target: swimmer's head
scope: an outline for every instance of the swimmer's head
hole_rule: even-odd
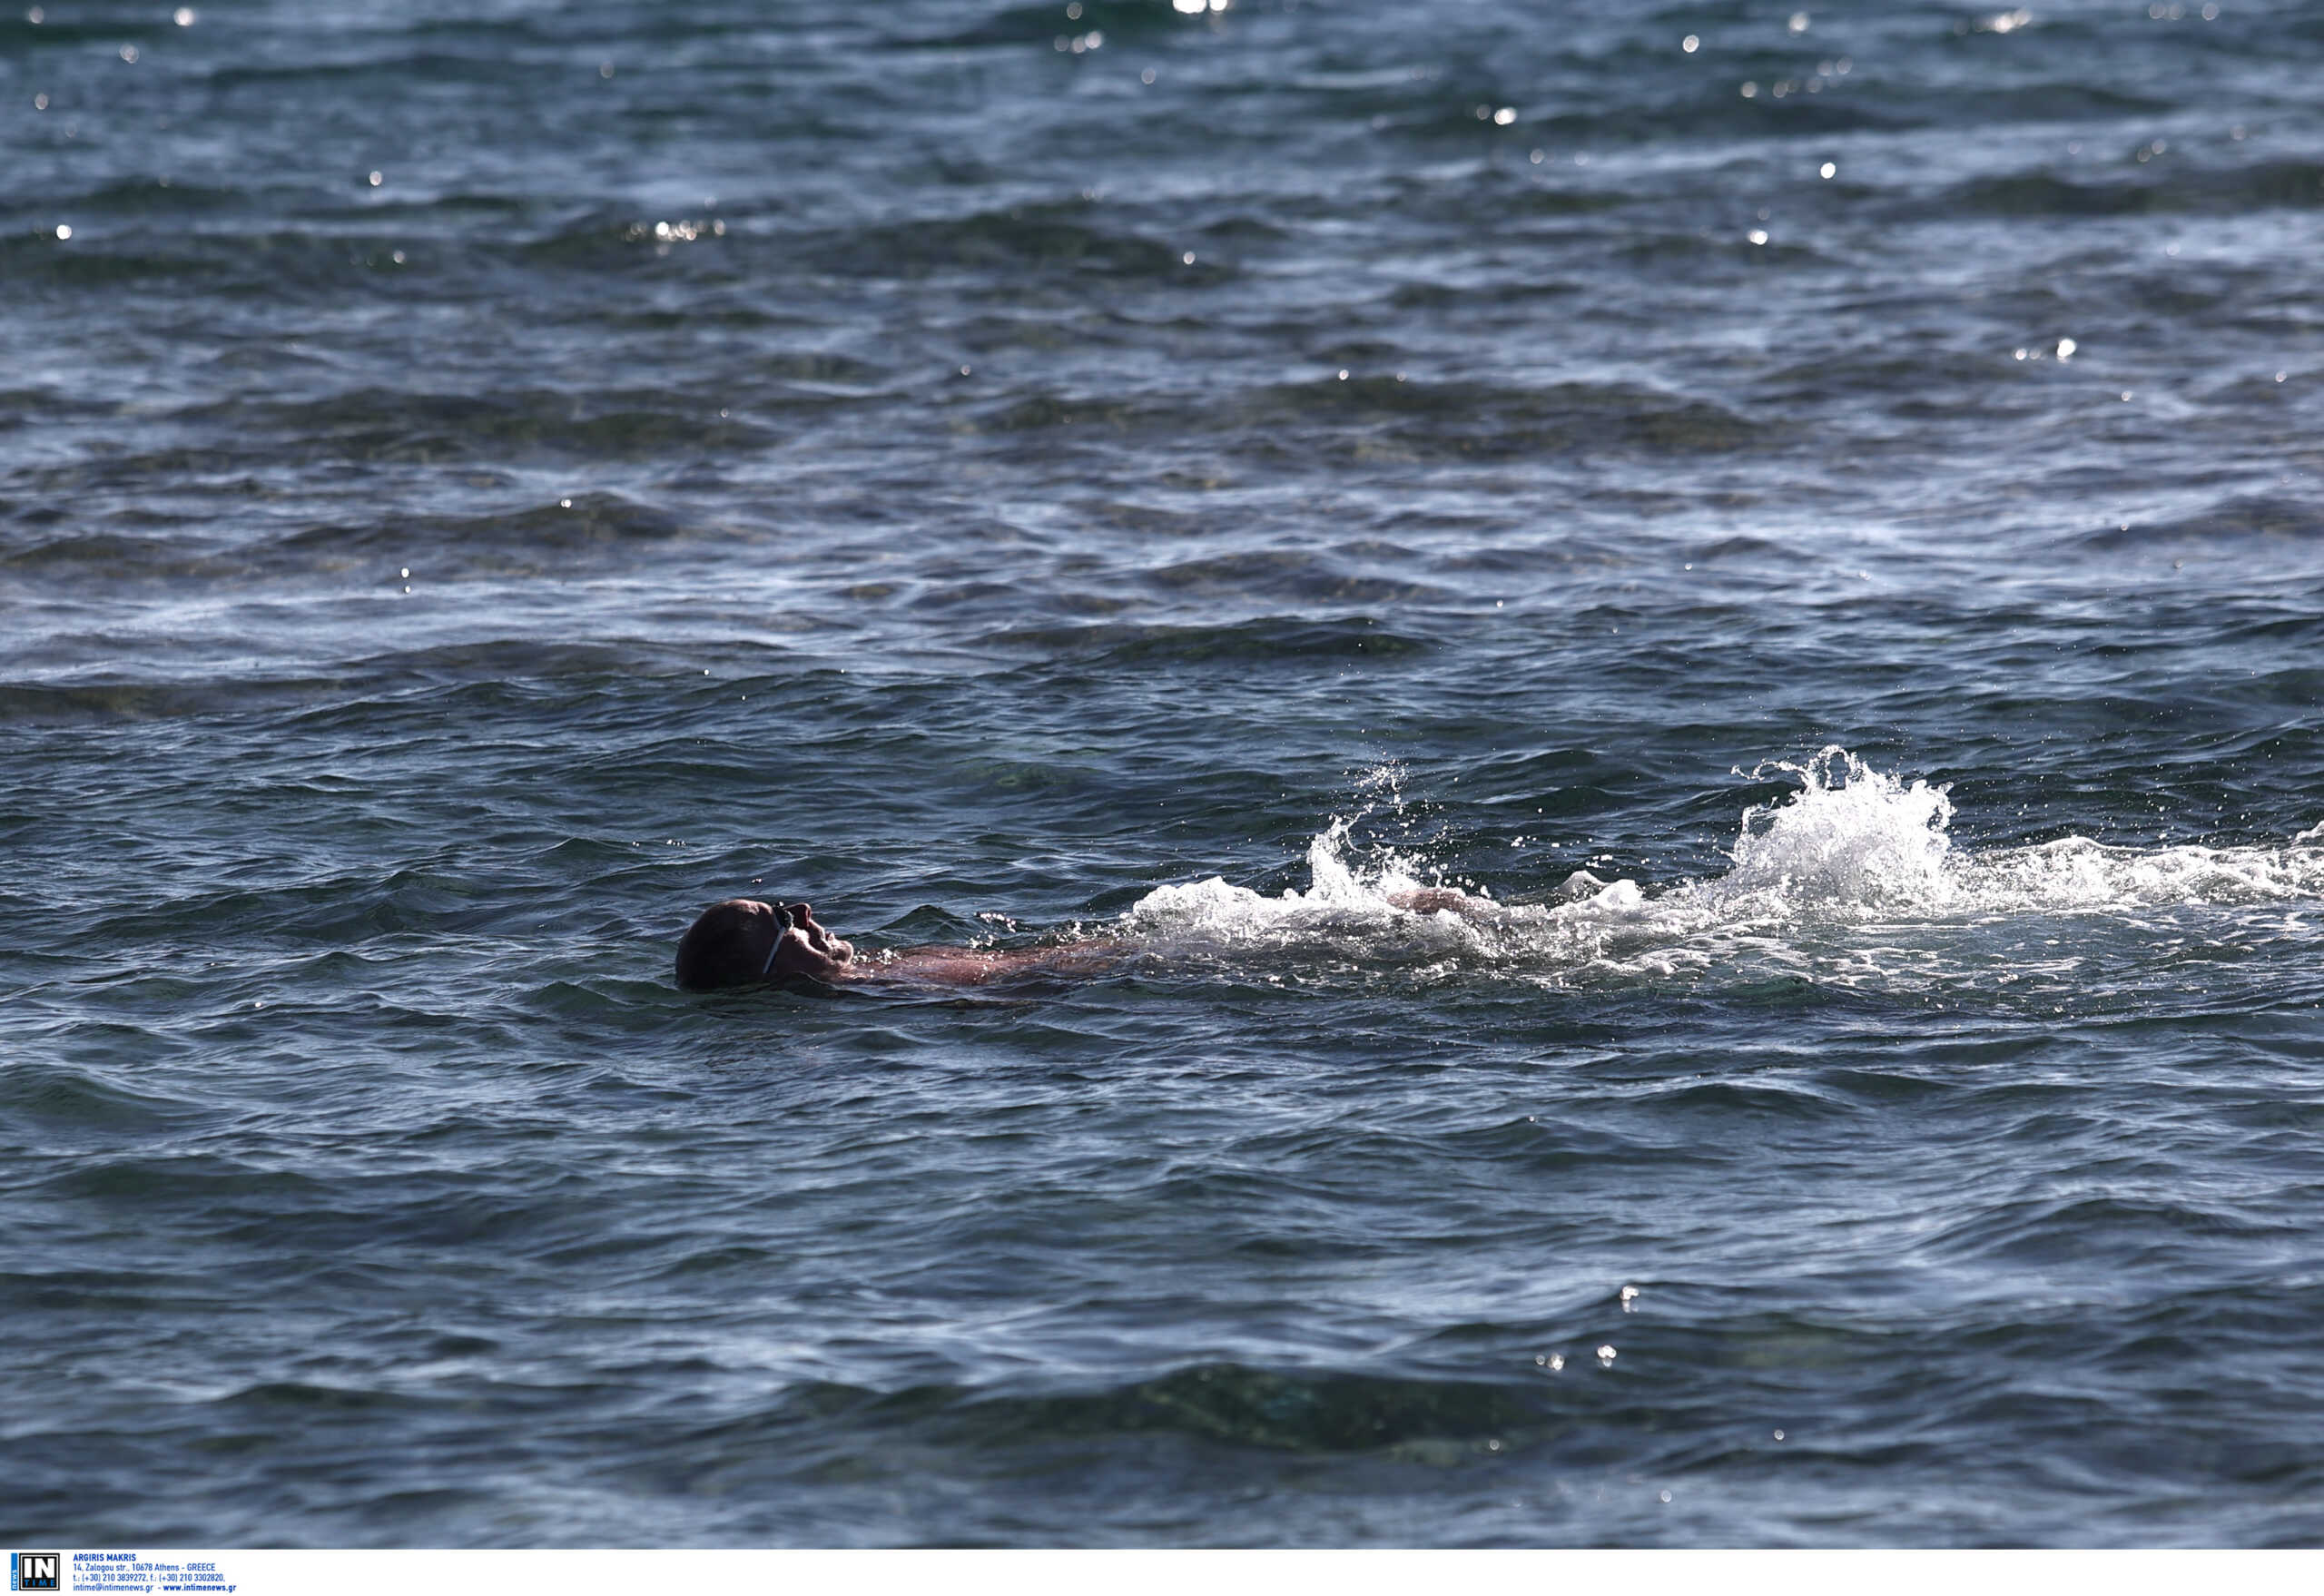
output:
[[[682,938],[676,955],[675,981],[687,990],[710,990],[799,976],[826,981],[840,978],[853,955],[852,947],[814,920],[812,906],[803,901],[783,906],[738,898],[716,904],[705,911]]]
[[[749,984],[765,978],[784,931],[790,928],[791,917],[786,911],[762,901],[738,899],[717,903],[704,911],[683,936],[676,952],[675,980],[683,990],[701,991]]]

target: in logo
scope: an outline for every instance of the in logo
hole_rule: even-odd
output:
[[[60,1577],[61,1555],[56,1552],[21,1552],[11,1554],[11,1591],[60,1591],[62,1588]]]

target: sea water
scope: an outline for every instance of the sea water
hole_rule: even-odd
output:
[[[1568,6],[1215,0],[937,4],[43,0],[0,27],[0,1532],[74,1544],[2262,1544],[2324,1538],[2324,23],[2295,4]],[[978,987],[679,994],[672,950],[701,906],[734,894],[803,900],[863,947],[1109,945],[1103,969]],[[1472,893],[1469,912],[1402,908],[1423,887]]]

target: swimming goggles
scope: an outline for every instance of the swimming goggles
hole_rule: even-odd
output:
[[[784,936],[793,928],[794,922],[789,911],[781,905],[770,905],[779,926],[778,935],[769,952],[759,979],[763,980],[770,974],[783,945]]]

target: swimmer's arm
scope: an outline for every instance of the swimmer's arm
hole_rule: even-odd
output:
[[[1503,912],[1502,906],[1490,900],[1450,888],[1432,887],[1387,894],[1388,901],[1394,906],[1418,913],[1428,914],[1449,911],[1463,919],[1477,921],[1499,920]]]
[[[851,978],[883,977],[929,984],[969,986],[1020,974],[1070,976],[1101,974],[1120,961],[1120,950],[1110,942],[1094,941],[1059,947],[1000,950],[933,946],[911,948],[883,955],[867,968],[860,966],[851,971]]]

